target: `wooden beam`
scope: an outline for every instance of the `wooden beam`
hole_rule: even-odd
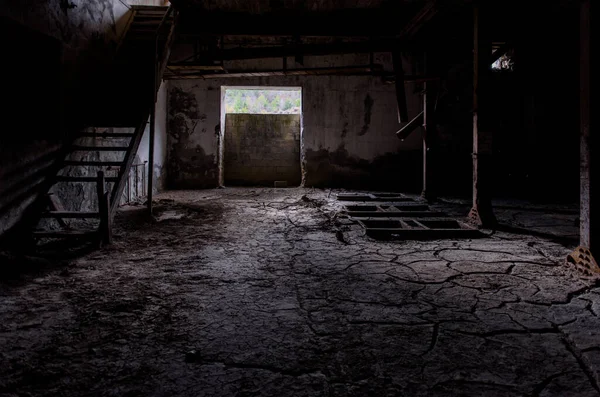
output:
[[[105,190],[105,180],[103,171],[98,171],[97,176],[97,196],[98,200],[100,221],[99,232],[99,236],[102,244],[112,244],[112,219],[110,207],[110,193]]]
[[[295,36],[293,46],[295,50],[294,58],[296,63],[301,65],[304,66],[304,53],[299,50],[301,46],[301,40],[299,36]]]
[[[592,57],[591,36],[591,0],[582,0],[580,8],[580,124],[580,246],[567,257],[567,265],[571,266],[586,276],[599,276],[600,268],[596,259],[599,255],[600,245],[600,215],[596,208],[592,208],[592,191],[597,190],[600,171],[599,160],[594,161],[592,155],[598,145],[598,139],[596,132],[592,132],[592,127],[590,107],[591,89],[591,61]]]
[[[512,44],[507,42],[496,50],[497,51],[494,51],[489,62],[491,66],[493,64],[497,61],[504,55],[512,48]]]
[[[59,197],[52,193],[48,193],[47,198],[48,196],[50,210],[55,213],[62,212],[64,211],[64,207]],[[68,229],[71,227],[64,220],[65,217],[61,216],[57,216],[56,219],[60,226],[64,228],[64,229]]]
[[[227,73],[179,73],[175,75],[167,75],[165,79],[200,78],[204,79],[219,78],[259,77],[278,76],[318,75],[382,75],[383,71],[381,67],[377,67],[373,68],[369,65],[358,65],[356,66],[328,67],[324,68],[289,69],[271,70],[232,70]]]
[[[240,47],[225,49],[219,52],[220,57],[225,61],[253,59],[293,57],[300,55],[305,56],[314,56],[336,54],[355,54],[375,52],[390,52],[398,42],[390,39],[380,39],[380,40],[322,44],[302,44],[282,46]],[[408,49],[413,48],[407,43],[403,43],[403,48]]]
[[[580,23],[580,134],[581,138],[580,142],[581,156],[580,167],[580,208],[581,212],[580,227],[580,244],[593,250],[592,252],[597,255],[598,243],[594,238],[593,232],[598,227],[593,218],[594,213],[591,207],[592,178],[596,177],[593,172],[594,161],[592,160],[593,140],[598,138],[592,136],[591,125],[590,100],[591,92],[590,77],[591,49],[590,44],[591,38],[590,30],[591,32],[590,14],[591,0],[582,1]]]
[[[428,0],[418,13],[405,25],[398,36],[399,38],[408,39],[413,39],[422,27],[437,14],[438,10],[438,5],[436,0]]]
[[[403,69],[401,53],[398,50],[393,53],[393,65],[395,77],[395,82],[397,102],[398,118],[400,123],[409,121],[408,112],[407,100],[406,95],[405,84],[404,69]]]
[[[409,122],[398,131],[396,133],[397,137],[402,140],[406,139],[411,133],[419,127],[423,125],[424,119],[424,111],[421,111],[418,115]]]

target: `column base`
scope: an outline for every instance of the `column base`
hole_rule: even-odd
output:
[[[477,226],[483,228],[492,228],[496,227],[498,223],[496,218],[491,207],[489,208],[485,208],[474,206],[470,211],[467,218],[468,221]]]
[[[566,261],[567,266],[574,269],[583,275],[587,277],[600,277],[600,268],[588,248],[580,246],[567,256]]]

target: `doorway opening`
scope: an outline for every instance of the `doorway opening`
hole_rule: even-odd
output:
[[[223,86],[221,90],[221,126],[219,148],[220,184],[227,186],[300,186],[302,182],[302,91],[300,87],[253,87]]]

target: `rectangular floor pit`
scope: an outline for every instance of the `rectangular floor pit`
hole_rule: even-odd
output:
[[[392,206],[397,210],[402,211],[426,211],[430,209],[427,205],[396,205]]]
[[[479,238],[483,235],[476,229],[463,222],[450,218],[444,212],[431,209],[425,201],[412,199],[397,193],[364,193],[359,194],[338,194],[338,200],[354,202],[343,203],[347,216],[356,221],[364,228],[367,236],[376,239],[417,240],[467,238]],[[364,200],[355,200],[360,197]]]
[[[406,223],[409,227],[414,228],[423,228],[420,224],[413,220],[405,220],[404,223]]]
[[[449,219],[445,219],[447,220],[424,220],[419,222],[421,223],[428,228],[433,229],[461,229],[461,225],[455,220]]]
[[[362,220],[361,222],[364,226],[365,228],[382,229],[399,229],[403,227],[400,221],[392,220]]]
[[[413,199],[397,194],[373,194],[373,199],[377,201],[413,201]]]
[[[377,211],[377,207],[373,205],[374,206],[366,205],[348,205],[346,207],[349,212],[354,212]]]
[[[338,194],[336,198],[340,201],[370,201],[373,199],[372,195],[366,194]]]

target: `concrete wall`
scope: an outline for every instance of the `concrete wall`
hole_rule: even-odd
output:
[[[163,82],[158,92],[156,107],[155,124],[154,161],[154,191],[156,192],[164,189],[166,185],[166,168],[165,168],[167,157],[167,88],[168,82]],[[134,163],[139,164],[149,161],[149,125],[144,132]],[[138,190],[141,190],[141,186]]]
[[[0,132],[0,236],[14,226],[22,216],[24,211],[34,200],[40,184],[46,179],[50,167],[69,134],[83,127],[81,115],[90,105],[97,94],[87,83],[105,75],[130,15],[126,0],[72,0],[68,2],[57,0],[40,1],[34,0],[0,0],[0,45],[11,62],[1,62],[0,73],[6,78],[1,93],[5,104],[0,111],[3,122]],[[87,207],[88,197],[77,194],[67,196],[67,207]],[[154,0],[139,2],[148,5],[162,5],[163,1]]]
[[[224,139],[224,177],[226,185],[260,185],[273,186],[274,181],[287,181],[289,186],[298,186],[301,182],[300,149],[300,115],[296,114],[227,114],[226,119]]]
[[[194,188],[213,187],[219,185],[219,142],[221,138],[221,86],[250,86],[301,87],[303,95],[302,136],[302,156],[305,186],[384,187],[419,191],[421,176],[421,134],[418,130],[402,143],[394,134],[401,126],[397,119],[395,87],[375,77],[349,76],[296,76],[290,77],[239,78],[200,80],[172,80],[169,87],[168,124],[168,187],[173,188]],[[330,65],[365,63],[365,59],[342,59],[338,57],[319,57],[318,62],[306,57],[304,64],[308,67]],[[408,85],[409,116],[415,117],[421,109],[421,98],[415,85]],[[276,67],[282,60],[271,60],[267,62],[257,63],[257,67]],[[386,58],[385,54],[378,54],[377,59]],[[389,63],[387,58],[381,63]],[[407,62],[407,70],[412,70]]]

